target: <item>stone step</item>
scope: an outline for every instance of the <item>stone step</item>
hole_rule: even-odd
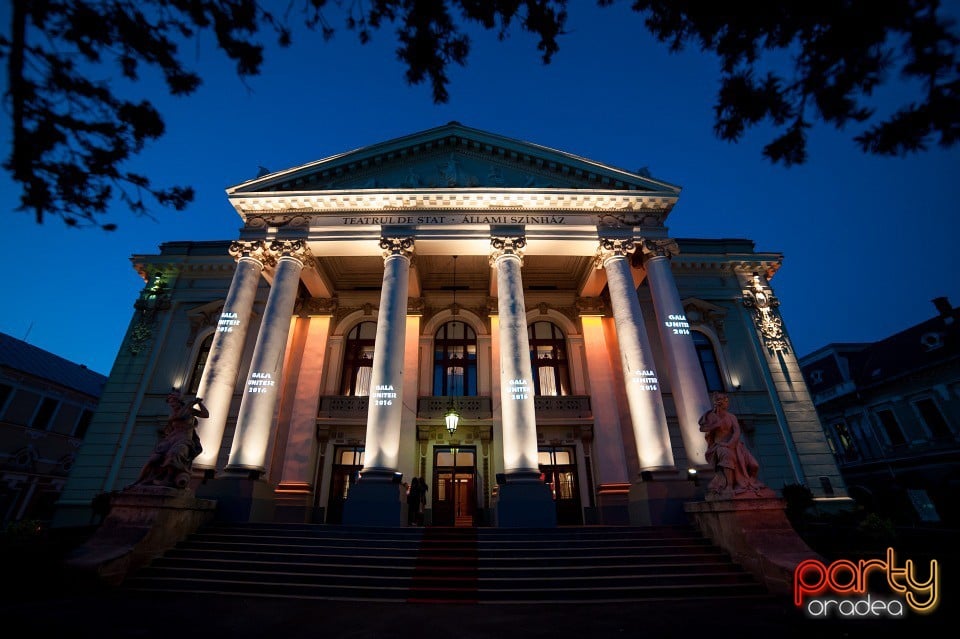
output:
[[[392,529],[291,524],[214,525],[201,530],[125,581],[125,588],[157,592],[212,593],[273,597],[432,602],[531,603],[589,601],[593,602],[721,597],[766,597],[766,590],[724,554],[689,527],[592,527],[553,529],[478,529],[432,528]]]

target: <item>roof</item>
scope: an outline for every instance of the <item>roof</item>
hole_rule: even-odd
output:
[[[960,358],[960,308],[949,305],[944,298],[938,315],[885,338],[872,343],[838,343],[830,344],[801,359],[801,365],[811,390],[817,392],[835,386],[843,381],[843,376],[833,355],[838,355],[848,362],[850,379],[861,389],[875,384],[889,381],[909,373],[948,363]],[[821,370],[821,379],[817,381],[810,380],[810,372],[815,369]]]
[[[28,374],[77,391],[90,396],[99,398],[108,377],[88,369],[84,366],[70,361],[4,333],[0,332],[0,367]]]
[[[960,309],[953,307],[949,313],[936,316],[870,345],[851,359],[851,375],[860,388],[910,372],[924,369],[956,359],[960,352]]]
[[[541,145],[514,139],[452,122],[445,125],[371,145],[277,172],[267,173],[227,189],[228,195],[261,192],[318,191],[344,189],[377,190],[402,188],[513,188],[525,186],[547,188],[593,188],[654,193],[674,198],[679,195],[680,187],[653,178],[641,171],[629,171]]]

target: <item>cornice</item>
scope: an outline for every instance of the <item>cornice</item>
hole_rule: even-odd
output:
[[[427,211],[521,211],[603,213],[614,211],[629,212],[643,212],[653,216],[666,216],[677,201],[677,196],[626,191],[584,191],[573,189],[429,189],[407,190],[403,189],[237,193],[228,196],[232,205],[245,220],[249,215],[278,214],[312,214],[356,212],[391,212],[420,210]]]

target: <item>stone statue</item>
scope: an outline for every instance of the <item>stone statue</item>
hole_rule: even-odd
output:
[[[160,432],[160,438],[150,458],[144,466],[138,478],[130,487],[139,486],[159,486],[183,489],[187,487],[190,480],[193,460],[203,451],[196,429],[198,417],[206,418],[210,416],[200,397],[196,398],[188,404],[183,399],[179,391],[174,389],[166,398],[171,411],[166,425]]]
[[[705,413],[699,420],[700,431],[705,433],[707,445],[706,460],[714,466],[716,472],[707,489],[707,498],[731,498],[748,493],[758,496],[769,491],[758,478],[759,464],[747,448],[741,437],[741,429],[736,416],[728,411],[729,399],[725,393],[713,393],[713,408]]]

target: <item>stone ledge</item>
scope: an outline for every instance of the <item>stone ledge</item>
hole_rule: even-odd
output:
[[[785,514],[785,501],[777,498],[739,498],[687,503],[684,508],[699,530],[730,555],[732,559],[752,574],[774,594],[788,596],[792,595],[793,573],[796,565],[806,559],[824,559],[806,544],[793,528]]]
[[[216,501],[196,498],[191,490],[149,486],[141,486],[110,494],[110,512],[91,538],[68,555],[65,562],[67,567],[93,576],[111,585],[118,585],[131,573],[141,568],[205,524],[213,520]]]

